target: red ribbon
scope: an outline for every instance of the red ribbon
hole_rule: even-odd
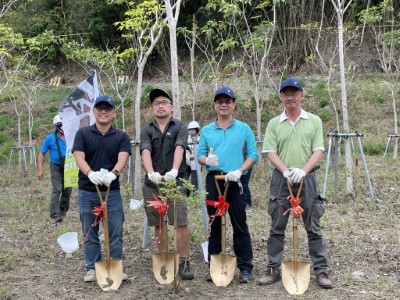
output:
[[[295,218],[300,218],[301,215],[304,211],[304,209],[300,206],[301,200],[302,199],[298,198],[291,196],[289,200],[292,207],[285,211],[283,215],[285,215],[289,212],[288,211],[292,210],[293,216]]]
[[[210,200],[206,200],[206,204],[207,206],[211,206],[215,208],[217,208],[217,210],[215,214],[215,216],[223,216],[230,205],[229,203],[225,201],[225,197],[223,196],[219,196],[217,201]]]
[[[154,207],[158,212],[161,217],[165,216],[167,212],[169,205],[168,207],[167,200],[165,199],[161,200],[159,197],[153,194],[153,199],[154,197],[155,201],[146,201],[149,203],[148,206],[149,207]]]
[[[100,220],[104,218],[104,214],[105,202],[102,202],[100,206],[95,206],[92,212],[98,217],[101,219],[97,221],[100,222]]]
[[[157,196],[154,193],[153,195],[153,199],[154,197],[155,201],[146,201],[150,204],[146,205],[149,207],[153,207],[158,211],[159,215],[159,222],[160,226],[159,227],[159,232],[161,236],[162,231],[162,227],[163,217],[167,214],[168,208],[167,200],[166,198],[162,198],[162,200]],[[159,240],[155,240],[158,244],[162,241]]]

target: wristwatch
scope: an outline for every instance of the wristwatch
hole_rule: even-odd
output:
[[[113,172],[116,176],[117,178],[120,174],[120,172],[118,170],[114,169],[113,171],[112,169],[112,174]]]

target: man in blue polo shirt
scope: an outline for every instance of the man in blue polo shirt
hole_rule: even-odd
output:
[[[236,105],[234,92],[230,87],[224,86],[219,88],[215,91],[214,102],[214,108],[217,114],[217,120],[209,124],[203,128],[199,143],[198,156],[199,163],[206,166],[207,171],[206,182],[207,199],[212,200],[218,200],[218,194],[215,182],[214,175],[226,174],[225,181],[231,181],[226,197],[226,201],[230,203],[228,211],[233,229],[233,238],[234,252],[237,258],[237,265],[240,271],[239,283],[247,283],[252,280],[253,256],[251,241],[248,226],[246,222],[246,198],[243,192],[242,175],[253,166],[258,159],[258,153],[254,134],[249,126],[233,117],[233,112]],[[209,238],[209,247],[208,251],[209,255],[221,253],[221,217],[216,217],[212,223]],[[215,208],[208,206],[208,215],[212,217],[215,213]],[[205,280],[212,281],[211,277],[209,273]],[[220,182],[221,191],[224,190],[223,182]]]
[[[50,206],[50,217],[56,224],[61,222],[65,217],[68,210],[69,210],[70,198],[72,191],[72,187],[64,188],[64,166],[66,147],[65,137],[60,116],[56,115],[53,119],[54,132],[48,135],[42,144],[38,158],[38,171],[37,175],[39,180],[44,179],[43,168],[45,154],[50,150],[50,170],[52,188]]]
[[[101,247],[98,234],[99,225],[92,227],[96,217],[92,210],[96,207],[101,205],[99,197],[96,191],[96,184],[105,198],[105,191],[110,187],[107,205],[110,246],[110,256],[114,259],[123,259],[123,228],[124,214],[119,181],[119,174],[125,168],[131,151],[130,140],[127,134],[111,126],[116,114],[114,100],[108,96],[99,96],[95,101],[93,112],[96,121],[94,125],[81,128],[76,133],[72,150],[79,168],[78,183],[78,201],[84,239],[84,251],[87,273],[84,277],[84,282],[96,281],[95,263],[101,260]],[[123,274],[123,280],[127,280],[127,276]]]

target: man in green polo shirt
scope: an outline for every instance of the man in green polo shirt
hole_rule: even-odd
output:
[[[291,185],[295,195],[299,187],[299,183],[303,180],[303,187],[300,195],[301,201],[301,206],[304,210],[302,217],[308,238],[309,252],[317,282],[322,288],[333,288],[334,284],[329,277],[326,246],[320,225],[320,219],[324,213],[324,203],[318,192],[318,186],[314,170],[324,151],[322,123],[319,117],[306,111],[301,108],[301,102],[303,98],[303,89],[298,78],[289,78],[281,82],[280,89],[280,97],[285,109],[283,113],[274,118],[268,123],[263,144],[262,153],[266,154],[271,163],[275,168],[271,181],[268,211],[272,219],[269,237],[267,243],[267,252],[269,260],[267,267],[267,274],[258,280],[258,285],[266,285],[271,284],[281,279],[280,268],[284,245],[285,231],[290,214],[283,214],[292,207],[288,199],[289,193],[287,185],[287,180]]]

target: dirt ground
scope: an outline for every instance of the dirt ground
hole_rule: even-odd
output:
[[[152,254],[155,250],[154,242],[150,237],[146,248],[142,250],[143,220],[143,209],[129,210],[129,185],[125,182],[123,190],[125,209],[124,244],[124,272],[130,277],[116,292],[103,292],[96,283],[83,283],[85,268],[81,249],[70,255],[64,254],[56,240],[58,236],[69,231],[77,231],[80,243],[82,239],[75,189],[72,197],[70,210],[65,221],[55,227],[48,219],[50,184],[49,173],[41,183],[35,177],[36,171],[31,167],[26,175],[17,170],[8,175],[4,166],[0,172],[0,246],[0,299],[198,299],[372,299],[400,299],[400,224],[398,216],[400,212],[399,187],[400,172],[395,163],[381,163],[381,158],[368,158],[375,195],[379,200],[379,204],[368,198],[368,191],[363,170],[355,200],[344,195],[344,183],[339,180],[338,193],[333,192],[333,173],[329,178],[328,202],[322,224],[327,245],[332,277],[336,285],[331,291],[318,288],[312,273],[308,291],[302,296],[289,296],[281,282],[268,286],[258,286],[254,283],[239,284],[237,271],[234,279],[228,287],[223,288],[204,281],[207,268],[200,245],[205,239],[199,206],[191,206],[191,263],[195,273],[194,281],[178,281],[178,294],[173,294],[173,285],[160,285],[155,280],[152,271]],[[252,239],[254,255],[254,279],[262,275],[266,267],[266,244],[270,221],[266,211],[269,179],[269,168],[264,162],[254,168],[250,186],[253,194],[253,209],[248,218]],[[300,225],[299,236],[299,254],[301,259],[308,259],[307,244],[304,230]],[[288,229],[285,247],[285,260],[291,260],[291,228]],[[325,173],[323,166],[319,174],[321,187]],[[228,227],[228,248],[232,245],[231,231]]]

